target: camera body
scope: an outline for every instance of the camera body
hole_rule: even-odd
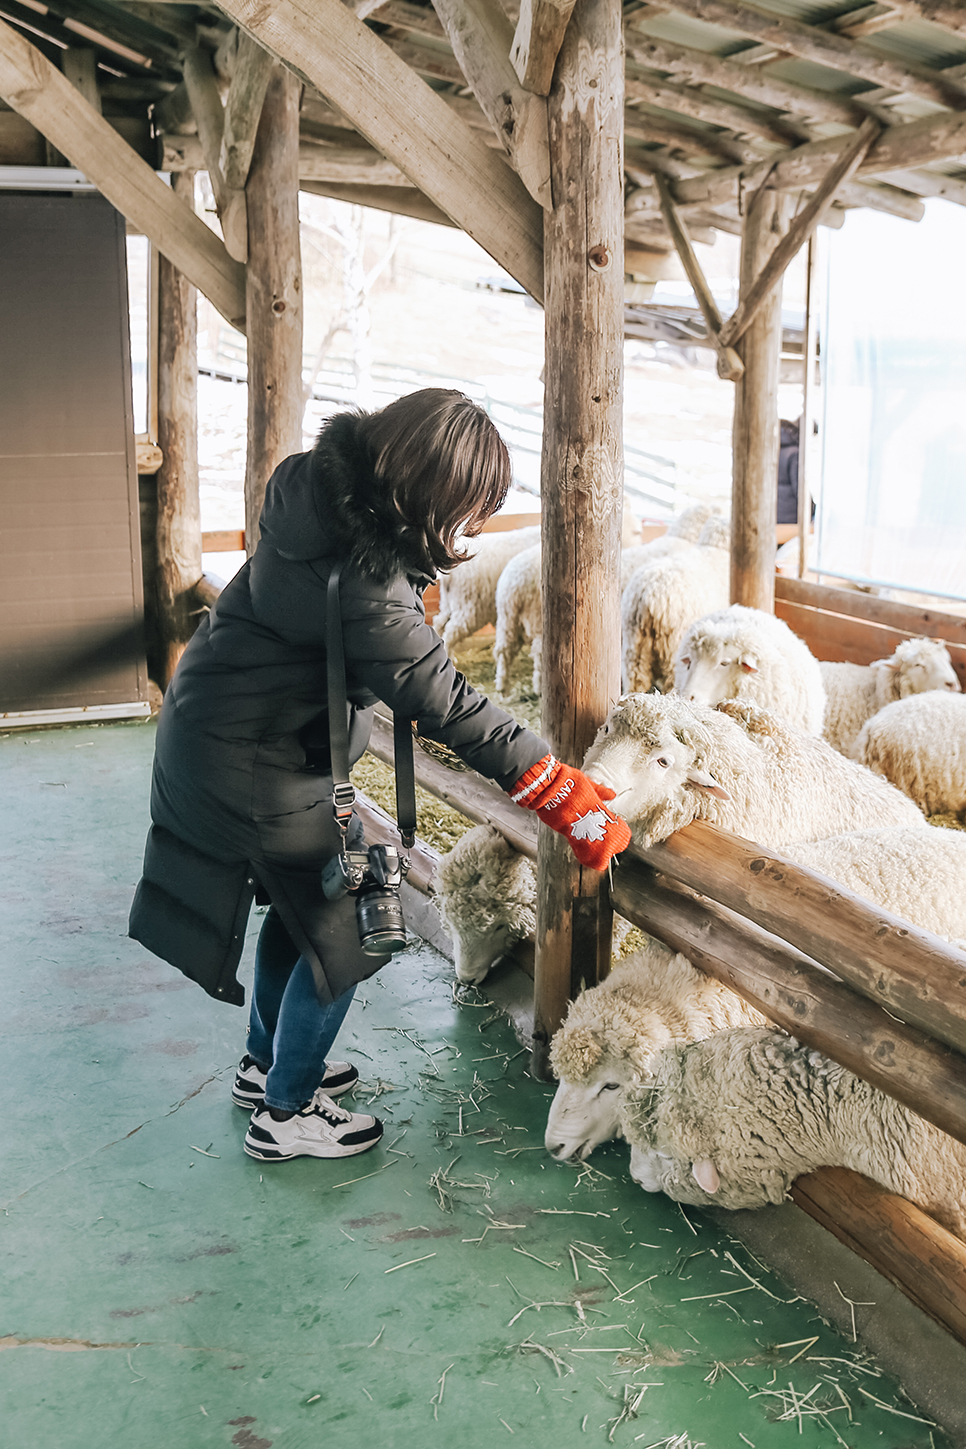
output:
[[[393,846],[373,845],[365,851],[343,851],[331,859],[322,872],[322,888],[327,899],[336,900],[347,894],[355,894],[357,925],[361,948],[366,955],[378,956],[390,954],[405,947],[407,940],[399,892],[401,881],[408,872],[410,861]]]

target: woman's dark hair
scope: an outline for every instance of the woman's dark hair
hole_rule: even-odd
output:
[[[513,476],[506,446],[484,409],[456,389],[426,388],[399,399],[379,411],[361,418],[359,431],[368,448],[381,498],[415,560],[424,571],[448,570],[468,556],[457,548],[457,535],[476,536],[488,518],[504,504]]]

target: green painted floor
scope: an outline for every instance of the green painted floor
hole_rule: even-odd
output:
[[[481,998],[454,1003],[449,965],[426,945],[412,949],[362,988],[339,1043],[365,1074],[364,1101],[388,1122],[383,1146],[348,1161],[257,1165],[240,1150],[247,1117],[229,1102],[231,1074],[244,1045],[244,1012],[215,1003],[124,936],[143,843],[153,730],[144,725],[79,728],[0,737],[4,1119],[1,1205],[0,1442],[6,1449],[64,1449],[237,1446],[241,1449],[374,1449],[605,1444],[729,1449],[842,1444],[907,1449],[950,1443],[867,1357],[702,1214],[644,1194],[626,1176],[626,1150],[612,1144],[581,1172],[546,1158],[541,1141],[550,1089],[531,1080],[512,1030]]]

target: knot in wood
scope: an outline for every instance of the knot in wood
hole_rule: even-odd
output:
[[[280,316],[286,311],[286,302],[283,300],[276,300],[272,305],[273,315]]]

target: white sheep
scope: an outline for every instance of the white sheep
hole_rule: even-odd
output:
[[[499,579],[496,590],[496,637],[494,642],[495,684],[497,692],[504,692],[508,682],[510,668],[524,645],[529,645],[531,653],[533,692],[539,694],[541,687],[541,664],[543,624],[541,582],[541,549],[539,545],[524,551],[508,562]]]
[[[782,620],[761,610],[734,604],[699,618],[688,629],[674,656],[675,690],[689,701],[710,706],[732,698],[752,702],[778,715],[785,722],[814,735],[821,734],[826,698],[819,663],[805,644]]]
[[[481,982],[493,964],[515,943],[531,935],[535,929],[536,880],[534,867],[530,859],[516,851],[499,832],[489,825],[478,825],[464,835],[453,849],[440,858],[432,886],[441,918],[453,942],[456,974],[461,983],[474,984]]]
[[[551,1059],[560,1083],[549,1116],[546,1141],[553,1154],[566,1159],[585,1146],[584,1155],[617,1132],[624,1090],[647,1079],[650,1057],[665,1042],[687,1043],[729,1026],[761,1023],[765,1018],[722,985],[698,972],[682,957],[654,941],[636,963],[632,957],[603,983],[578,997],[551,1043]],[[886,910],[949,940],[966,937],[966,832],[893,826],[838,835],[829,839],[783,846],[782,855],[830,878]]]
[[[824,661],[820,666],[826,693],[826,711],[822,733],[835,748],[845,754],[850,754],[862,725],[876,712],[891,702],[915,694],[937,690],[960,691],[960,685],[943,641],[927,637],[904,639],[889,658],[878,660],[867,666],[844,662]]]
[[[874,1179],[889,1191],[909,1198],[959,1237],[966,1237],[966,1147],[842,1066],[775,1029],[743,1028],[726,1031],[690,1045],[665,1049],[653,1060],[653,1081],[625,1093],[621,1126],[632,1147],[631,1175],[647,1191],[663,1191],[676,1201],[738,1209],[782,1202],[795,1177],[823,1166],[844,1166]]]
[[[696,819],[708,819],[726,830],[775,848],[791,841],[820,839],[849,830],[894,825],[929,827],[912,802],[886,781],[834,751],[827,741],[792,728],[768,712],[739,701],[727,701],[713,709],[691,704],[678,696],[630,694],[618,700],[585,757],[582,769],[594,780],[615,790],[612,808],[630,822],[637,842],[649,846]]]
[[[533,693],[540,694],[543,621],[541,579],[541,549],[538,545],[526,549],[509,561],[500,576],[496,589],[496,636],[494,647],[496,670],[495,688],[499,692],[505,692],[512,665],[523,647],[528,646],[531,652]],[[685,510],[671,521],[665,534],[647,543],[623,547],[621,554],[619,586],[622,594],[631,576],[647,561],[690,549],[713,512],[709,505],[697,504]]]
[[[488,825],[480,825],[467,832],[450,851],[440,857],[432,886],[441,919],[453,942],[456,977],[465,984],[479,984],[494,964],[516,943],[533,935],[535,928],[536,877],[532,861],[515,850],[498,830]],[[615,914],[613,926],[613,945],[616,954],[629,945],[627,938],[633,928],[627,920]]]
[[[728,604],[730,592],[730,527],[724,519],[713,517],[706,522],[695,546],[645,562],[632,576],[624,589],[621,602],[622,658],[622,680],[625,691],[646,691],[654,687],[666,692],[673,686],[673,656],[688,626],[699,617]]]
[[[558,1160],[583,1160],[600,1144],[618,1133],[625,1092],[633,1085],[649,1079],[652,1055],[668,1043],[695,1041],[730,1026],[764,1022],[761,1014],[717,980],[696,969],[685,957],[650,939],[644,949],[614,968],[603,982],[583,992],[570,1005],[567,1018],[551,1042],[551,1063],[559,1083],[549,1114],[544,1143]]]
[[[485,534],[472,542],[473,555],[449,573],[441,575],[439,608],[433,620],[434,627],[442,637],[448,654],[452,658],[461,643],[484,626],[496,623],[496,590],[499,577],[507,564],[516,554],[538,542],[540,535],[539,525],[525,528]]]
[[[882,708],[865,723],[852,749],[856,759],[903,791],[927,815],[948,812],[959,814],[966,811],[966,696],[932,691],[898,700]]]

